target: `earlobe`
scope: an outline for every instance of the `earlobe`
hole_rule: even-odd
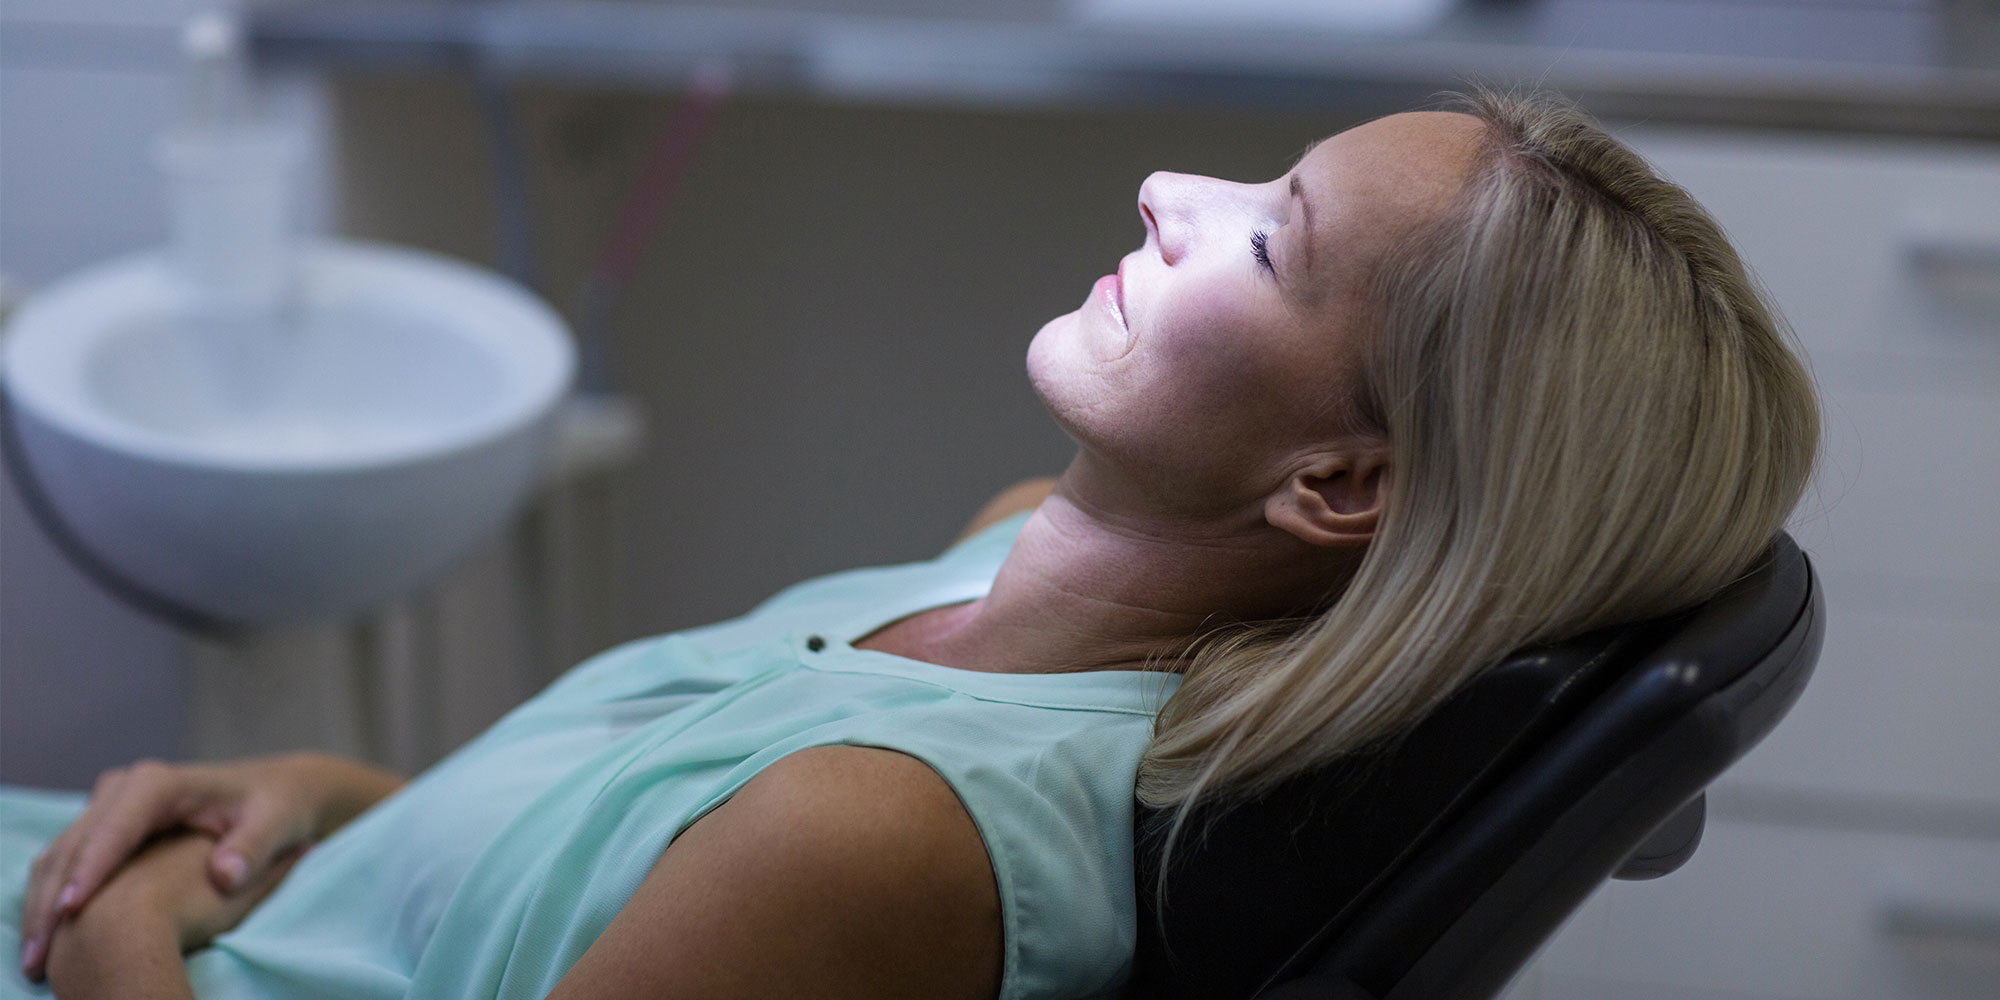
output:
[[[1375,534],[1386,492],[1388,464],[1386,451],[1380,450],[1351,455],[1325,456],[1292,474],[1266,501],[1265,514],[1267,522],[1309,544],[1321,547],[1350,547],[1366,545]]]

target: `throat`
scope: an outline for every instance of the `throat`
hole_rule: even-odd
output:
[[[892,622],[855,641],[852,645],[856,648],[881,652],[910,659],[947,665],[939,656],[946,639],[977,613],[978,599],[917,612]]]

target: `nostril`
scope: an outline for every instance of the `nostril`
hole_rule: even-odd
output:
[[[1145,228],[1146,245],[1153,247],[1158,251],[1165,262],[1169,264],[1173,263],[1172,254],[1170,254],[1158,221],[1148,205],[1141,203],[1140,209]]]
[[[1173,194],[1171,186],[1177,181],[1175,175],[1157,172],[1149,176],[1140,188],[1138,206],[1146,228],[1147,245],[1157,248],[1164,263],[1171,265],[1180,254],[1180,248],[1173,243],[1180,238],[1180,233],[1170,234],[1165,231],[1153,206],[1162,203],[1161,199]],[[1170,220],[1176,217],[1169,211]]]

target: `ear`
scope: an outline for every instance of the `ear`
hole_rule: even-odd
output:
[[[1373,539],[1387,494],[1390,452],[1385,442],[1369,442],[1311,456],[1294,470],[1264,504],[1266,521],[1311,545],[1330,548],[1363,546]]]

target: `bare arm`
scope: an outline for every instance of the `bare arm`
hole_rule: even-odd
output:
[[[99,997],[123,1000],[194,1000],[182,953],[203,945],[239,921],[277,886],[298,858],[298,850],[287,851],[258,872],[238,891],[225,895],[211,883],[208,864],[216,840],[202,833],[187,833],[154,840],[114,874],[80,912],[55,927],[46,966],[50,983],[62,1000],[88,1000]]]
[[[400,777],[367,765],[323,754],[299,753],[222,763],[171,765],[149,759],[101,774],[84,814],[51,841],[34,863],[24,897],[21,919],[22,968],[29,979],[40,979],[52,931],[62,919],[77,914],[111,876],[132,859],[153,836],[192,829],[215,837],[208,866],[216,887],[229,893],[264,874],[275,858],[325,836],[403,784]]]
[[[1003,956],[998,891],[978,830],[947,783],[920,760],[889,750],[841,746],[802,751],[774,764],[675,840],[619,915],[552,993],[552,1000],[609,997],[688,998],[884,998],[991,1000],[999,991]]]
[[[1011,515],[1036,508],[1053,490],[1057,482],[1052,476],[1022,481],[1007,488],[987,503],[975,516],[958,537],[962,540]]]
[[[157,913],[106,908],[101,905],[85,909],[91,916],[63,926],[54,934],[48,966],[50,984],[64,1000],[196,1000],[171,926]]]

